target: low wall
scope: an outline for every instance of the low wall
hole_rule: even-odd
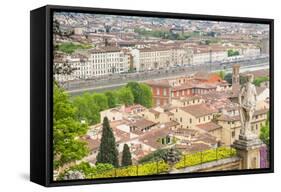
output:
[[[232,170],[236,170],[241,169],[241,158],[240,158],[236,156],[234,157],[229,158],[218,160],[219,161],[214,161],[193,166],[184,168],[182,169],[175,169],[170,171],[169,173],[173,174],[174,173],[181,173],[200,172],[206,172],[213,171]]]

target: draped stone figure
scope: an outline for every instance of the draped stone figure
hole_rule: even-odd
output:
[[[251,131],[251,126],[252,118],[254,114],[256,106],[257,98],[257,94],[255,85],[252,83],[254,78],[253,74],[248,74],[246,77],[247,81],[242,87],[238,97],[238,100],[240,108],[239,112],[241,121],[241,126],[240,137],[247,138],[251,138],[256,137]]]

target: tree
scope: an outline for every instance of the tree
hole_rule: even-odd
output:
[[[65,164],[73,161],[82,159],[86,155],[88,154],[88,149],[85,142],[78,140],[77,137],[84,135],[88,129],[87,124],[82,124],[78,121],[77,121],[75,117],[76,109],[69,100],[67,94],[60,88],[54,83],[53,103],[54,101],[53,107],[54,105],[53,114],[53,143],[54,151],[53,149],[54,159],[54,169],[61,167]]]
[[[104,117],[102,128],[102,135],[101,142],[99,147],[99,151],[97,156],[97,160],[96,164],[101,163],[107,163],[113,165],[114,167],[118,167],[118,152],[116,147],[115,138],[111,128],[110,127],[109,121],[107,117]]]
[[[240,54],[239,51],[230,49],[230,50],[227,51],[228,55],[228,57],[237,56]]]
[[[102,111],[108,108],[108,104],[107,97],[106,98],[105,94],[98,93],[94,93],[92,96],[93,102],[99,107],[99,111]]]
[[[148,108],[152,107],[152,95],[151,88],[147,85],[142,83],[140,84],[141,92],[141,100],[139,104],[140,104]]]
[[[126,87],[124,87],[122,88],[117,91],[118,99],[118,100],[120,104],[131,105],[134,103],[134,97],[130,89]]]
[[[221,79],[224,79],[226,74],[225,73],[225,72],[226,71],[222,70],[218,72],[218,76],[219,75]]]
[[[80,120],[80,121],[83,120],[87,121],[87,123],[91,124],[95,124],[100,122],[100,107],[93,98],[93,96],[89,93],[87,92],[83,94],[83,95],[75,97],[73,101],[74,106],[77,108],[76,117],[76,118]]]
[[[164,148],[162,149],[158,149],[155,151],[145,156],[137,162],[142,163],[144,163],[153,161],[157,161],[166,160],[167,152],[168,154],[169,150],[168,148]],[[181,154],[180,151],[176,150],[176,151],[179,155]]]
[[[224,76],[224,80],[225,80],[230,84],[232,84],[232,73],[228,73]]]
[[[228,73],[224,76],[224,80],[225,80],[230,84],[232,84],[232,73]],[[239,76],[240,80],[239,80],[241,85],[247,82],[246,77],[244,76],[240,76],[242,75]]]
[[[107,96],[108,106],[109,108],[113,108],[116,107],[118,101],[117,96],[118,95],[114,92],[112,91],[108,91],[106,92],[105,93],[106,98]]]
[[[262,85],[260,84],[267,81],[269,81],[269,77],[265,76],[261,77],[256,77],[253,82],[254,85],[258,86]]]
[[[130,89],[134,97],[134,103],[140,104],[148,108],[152,106],[152,93],[150,87],[145,84],[141,83],[134,82],[130,82],[125,86]]]
[[[131,153],[128,145],[126,144],[125,143],[123,148],[122,155],[122,160],[121,165],[123,166],[127,166],[132,165]]]
[[[77,114],[77,118],[80,120],[85,120],[90,124],[95,124],[100,122],[100,111],[104,110],[108,108],[108,100],[105,94],[97,93],[91,94],[87,92],[83,94],[83,95],[75,97],[73,101],[73,103],[77,108],[78,109]]]
[[[260,139],[268,146],[269,146],[270,134],[269,135],[270,131],[270,126],[269,119],[269,115],[268,113],[267,118],[265,125],[262,126],[260,132],[261,130],[260,135]]]
[[[139,83],[135,82],[130,82],[125,86],[130,89],[134,97],[134,102],[136,103],[140,103],[141,101],[141,89]]]

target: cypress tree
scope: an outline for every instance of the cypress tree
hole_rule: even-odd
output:
[[[122,155],[122,163],[121,161],[122,166],[127,166],[132,165],[132,162],[130,150],[127,144],[124,144]]]
[[[116,147],[115,138],[111,128],[110,129],[109,121],[107,117],[104,117],[103,124],[101,143],[100,142],[99,151],[97,157],[97,164],[100,163],[106,163],[111,164],[115,167],[118,167],[118,151]]]

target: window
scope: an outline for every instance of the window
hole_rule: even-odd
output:
[[[165,87],[163,90],[163,96],[166,96],[167,94],[167,89]]]
[[[180,117],[180,122],[182,122],[182,117]]]
[[[158,93],[155,94],[160,95],[160,89],[158,88],[156,88],[156,92]]]
[[[236,137],[235,136],[235,131],[232,131],[232,138]]]
[[[198,121],[200,124],[201,119],[199,117]]]
[[[190,118],[190,124],[192,124],[192,118]]]
[[[170,144],[171,140],[169,136],[167,136],[166,139],[166,144]]]

